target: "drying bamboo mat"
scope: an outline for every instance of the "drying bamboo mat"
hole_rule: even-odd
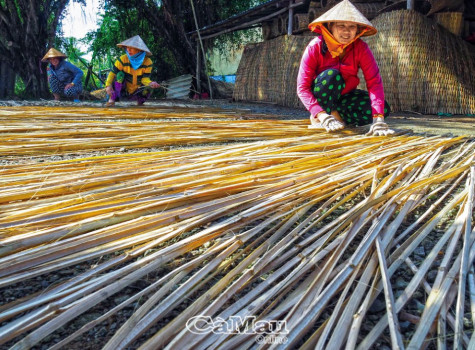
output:
[[[118,154],[24,164],[11,164],[0,167],[0,346],[24,349],[35,346],[62,349],[85,347],[112,349],[160,349],[249,348],[269,342],[276,348],[363,349],[385,346],[421,349],[426,341],[434,344],[473,346],[474,299],[469,297],[475,293],[473,262],[475,257],[474,202],[475,180],[474,139],[418,136],[370,137],[355,133],[331,134],[306,130],[300,122],[278,123],[274,120],[227,121],[226,127],[204,117],[205,121],[189,121],[187,129],[177,120],[158,120],[184,137],[176,142],[186,143],[194,134],[204,145],[158,152]],[[141,137],[144,146],[165,132],[158,123],[139,127],[117,115],[116,127],[108,125],[112,117],[101,126],[102,137],[116,145]],[[52,142],[64,143],[62,122],[71,130],[100,127],[89,123],[91,111],[83,125],[76,120],[52,118],[52,124],[42,124],[48,113],[36,119]],[[244,142],[215,144],[227,134]],[[84,147],[89,147],[91,135],[81,135]],[[280,328],[270,335],[272,322],[279,322]],[[238,317],[249,323],[237,330]],[[5,132],[0,140],[2,146],[9,142]],[[216,322],[223,328],[206,328]],[[262,323],[252,324],[252,316]],[[36,118],[25,116],[30,124]]]

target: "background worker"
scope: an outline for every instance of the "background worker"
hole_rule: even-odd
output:
[[[161,87],[158,83],[150,79],[152,68],[152,61],[148,56],[152,55],[149,49],[139,35],[137,35],[116,45],[125,49],[125,54],[119,57],[116,61],[112,70],[109,74],[106,83],[106,91],[109,95],[109,99],[105,106],[113,106],[116,101],[120,99],[121,95],[137,101],[137,105],[141,105],[147,100],[151,93],[151,89]]]
[[[42,62],[49,62],[47,69],[48,81],[50,88],[55,100],[59,101],[62,96],[73,98],[74,102],[80,102],[79,96],[82,91],[82,80],[83,72],[76,66],[65,60],[67,56],[54,48],[51,48],[45,55],[42,60]]]
[[[308,45],[301,60],[297,81],[297,94],[304,105],[310,112],[310,128],[322,128],[329,132],[343,129],[348,124],[358,125],[372,124],[368,135],[388,135],[394,133],[383,120],[389,115],[390,107],[384,100],[384,93],[382,81],[377,64],[369,47],[359,37],[374,35],[377,31],[349,0],[344,0],[309,24],[309,29],[321,35],[311,41]],[[361,67],[368,91],[356,89],[359,83],[358,71]]]

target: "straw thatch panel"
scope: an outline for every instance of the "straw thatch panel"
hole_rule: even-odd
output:
[[[269,40],[281,35],[282,26],[281,22],[279,25],[279,18],[274,18],[273,20],[264,22],[262,24],[262,34],[263,40]]]
[[[308,19],[309,23],[311,22],[320,16],[328,10],[325,8],[309,8],[308,13]]]
[[[434,18],[436,22],[449,31],[457,36],[461,36],[463,31],[464,25],[463,12],[441,12],[434,14]]]
[[[272,22],[266,22],[262,23],[262,34],[263,40],[267,40],[271,39],[272,29]]]
[[[464,4],[464,0],[430,0],[431,8],[429,15],[432,14],[439,12],[445,11],[452,12],[450,11],[459,12],[463,12],[464,8],[465,8]]]
[[[366,39],[371,48],[379,65],[385,88],[386,97],[392,106],[393,110],[409,110],[432,114],[443,112],[456,114],[475,113],[475,78],[473,74],[475,70],[475,47],[440,26],[434,25],[434,21],[416,12],[403,10],[382,14],[372,22],[379,31],[378,35]]]
[[[296,91],[296,79],[302,54],[306,46],[313,38],[313,36],[281,36],[274,39],[256,44],[247,45],[244,50],[236,75],[235,87],[233,97],[237,100],[264,101],[277,103],[282,105],[294,107],[303,107],[298,98]]]
[[[371,3],[356,3],[354,4],[357,9],[367,18],[371,20],[376,17],[381,10],[385,7],[385,3],[383,2],[373,2]]]
[[[309,17],[307,13],[298,13],[293,15],[293,33],[298,33],[309,30],[308,29],[309,21]]]
[[[287,33],[288,27],[288,14],[283,14],[277,18],[277,23],[278,35],[284,35]]]
[[[414,0],[414,10],[418,12],[423,14],[427,14],[431,9],[431,4],[429,0]],[[407,9],[407,0],[400,0],[388,5],[381,10],[379,14],[386,12],[388,12],[398,10]]]

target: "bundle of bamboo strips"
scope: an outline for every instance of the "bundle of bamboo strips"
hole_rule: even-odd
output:
[[[285,127],[287,136],[299,136],[303,134],[309,134],[304,121],[296,122],[276,120],[271,123],[267,121],[255,121],[241,120],[243,116],[247,119],[262,118],[262,116],[236,112],[217,111],[212,109],[202,110],[184,110],[179,108],[175,110],[147,110],[143,112],[124,110],[107,110],[95,108],[69,109],[43,107],[26,108],[10,107],[12,108],[0,111],[0,153],[4,156],[59,154],[70,152],[84,153],[89,151],[123,147],[130,148],[157,147],[192,145],[210,142],[227,142],[243,140],[264,140],[278,137]],[[173,123],[165,123],[161,119],[173,120]],[[210,124],[209,119],[215,119]]]
[[[116,322],[119,327],[93,345],[107,349],[200,349],[269,348],[370,349],[378,344],[401,348],[417,349],[437,343],[441,347],[475,347],[475,312],[473,262],[475,258],[474,200],[475,184],[475,142],[465,138],[402,136],[387,138],[349,134],[305,133],[298,127],[300,134],[287,137],[291,124],[274,125],[280,132],[259,141],[198,147],[159,152],[122,154],[43,163],[13,164],[0,168],[0,345],[22,350],[41,344],[57,349],[73,348],[85,343],[88,332]],[[245,136],[258,129],[261,120],[234,125],[234,132]],[[400,329],[403,320],[411,320],[414,325]],[[201,129],[210,132],[218,127],[209,124]],[[284,327],[271,329],[274,320]],[[14,293],[27,284],[21,296]]]

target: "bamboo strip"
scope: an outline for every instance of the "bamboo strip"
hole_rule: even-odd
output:
[[[463,334],[463,324],[465,300],[466,296],[465,294],[468,269],[472,264],[469,260],[470,250],[470,243],[471,223],[475,197],[474,193],[475,191],[475,167],[470,167],[471,172],[470,176],[467,180],[468,196],[465,206],[465,227],[463,241],[463,249],[461,255],[461,268],[459,273],[457,302],[456,307],[456,320],[454,332],[455,332],[454,343],[454,348],[460,347],[461,343],[461,338]]]

